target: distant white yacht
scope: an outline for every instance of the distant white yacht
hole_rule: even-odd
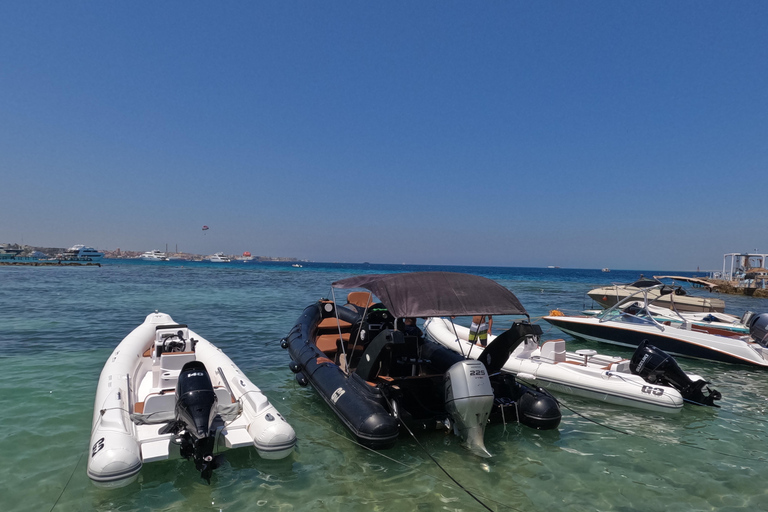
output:
[[[65,251],[65,252],[59,255],[58,259],[62,261],[87,263],[94,262],[99,262],[103,258],[104,253],[98,251],[91,247],[87,247],[81,244],[73,246]]]
[[[168,259],[167,254],[158,250],[151,250],[153,251],[148,251],[144,253],[139,258],[146,261],[167,261]]]
[[[210,262],[222,263],[231,262],[231,260],[229,257],[225,256],[223,252],[218,252],[208,258]]]

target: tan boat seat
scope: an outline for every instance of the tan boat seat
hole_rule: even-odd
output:
[[[335,353],[337,349],[337,343],[339,339],[338,334],[324,334],[316,337],[316,344],[319,350],[327,354],[330,353]],[[341,339],[345,342],[349,342],[350,337],[350,333],[343,333]]]
[[[338,330],[340,327],[342,330],[351,328],[351,323],[343,320],[334,318],[333,317],[324,318],[318,325],[317,328],[325,330],[328,329],[333,329]]]
[[[364,308],[367,308],[373,304],[372,294],[369,292],[356,291],[348,293],[347,302],[350,304]]]

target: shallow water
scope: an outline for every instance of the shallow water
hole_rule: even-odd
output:
[[[376,453],[353,444],[344,428],[311,387],[299,388],[287,366],[289,355],[278,346],[307,304],[330,295],[330,282],[359,273],[435,269],[430,267],[304,264],[303,269],[284,264],[218,264],[119,262],[96,268],[0,267],[0,408],[0,454],[0,490],[6,511],[155,510],[180,511],[299,510],[482,510],[466,490],[493,510],[531,511],[557,509],[562,511],[767,510],[768,496],[762,478],[768,471],[768,438],[764,426],[768,404],[767,370],[679,358],[682,368],[706,376],[723,395],[722,409],[687,407],[677,415],[654,414],[562,395],[563,421],[556,431],[539,432],[513,424],[489,426],[485,444],[494,457],[486,460],[470,455],[455,436],[433,433],[401,438],[393,449]],[[262,390],[291,423],[300,438],[294,455],[280,461],[261,460],[253,449],[230,451],[209,485],[202,481],[191,462],[180,460],[145,464],[136,483],[110,492],[94,487],[85,472],[95,389],[102,365],[117,343],[155,309],[171,315],[223,349]],[[473,272],[496,280],[513,290],[535,320],[556,307],[572,313],[593,306],[585,294],[594,285],[635,280],[639,271],[603,273],[591,270],[460,267],[439,269]],[[723,295],[729,312],[768,311],[767,300]],[[545,337],[565,337],[571,348],[597,348],[600,352],[628,356],[631,351],[573,340],[544,324]],[[463,488],[450,480],[424,452],[422,445]],[[507,321],[499,317],[495,332]]]

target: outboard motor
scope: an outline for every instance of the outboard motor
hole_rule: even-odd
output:
[[[708,382],[700,379],[694,382],[688,376],[679,366],[672,356],[643,340],[633,355],[630,361],[630,373],[640,375],[647,383],[668,385],[678,390],[686,401],[702,405],[716,406],[713,401],[721,399],[721,395],[717,390],[712,390],[707,386]]]
[[[768,347],[768,313],[763,313],[758,315],[752,315],[748,320],[747,318],[750,336],[758,343],[764,347]]]
[[[464,360],[456,363],[446,372],[445,383],[445,401],[446,409],[455,423],[456,432],[473,452],[486,458],[491,456],[484,446],[484,433],[494,402],[493,390],[485,366],[481,362],[474,360]]]
[[[160,433],[171,433],[178,434],[180,439],[180,454],[185,458],[193,457],[196,467],[204,479],[209,482],[214,466],[213,452],[215,440],[216,428],[213,423],[217,415],[217,398],[209,375],[203,363],[199,361],[192,361],[185,364],[180,372],[176,388],[176,400],[175,413],[176,421],[163,428]]]

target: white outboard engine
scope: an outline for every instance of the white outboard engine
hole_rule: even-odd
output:
[[[446,408],[455,423],[456,432],[465,442],[472,451],[481,456],[488,457],[492,456],[484,446],[484,433],[494,402],[494,394],[485,365],[481,362],[476,360],[463,360],[450,367],[446,374],[445,383],[445,398]]]
[[[716,406],[713,401],[721,399],[721,394],[716,390],[712,390],[707,386],[708,382],[700,379],[694,382],[688,376],[679,366],[672,356],[643,340],[633,355],[630,361],[630,369],[631,373],[639,375],[647,382],[653,384],[657,383],[670,386],[678,390],[686,401],[701,405]]]
[[[176,421],[163,428],[160,433],[174,433],[179,435],[180,445],[180,454],[185,458],[193,457],[196,467],[200,471],[203,478],[209,482],[214,466],[213,452],[216,433],[214,422],[217,415],[217,398],[209,375],[203,363],[199,361],[192,361],[185,364],[180,372],[176,388],[176,400],[175,413]]]
[[[750,336],[758,343],[764,347],[768,347],[768,313],[763,313],[758,315],[754,315],[747,319],[748,323]]]

